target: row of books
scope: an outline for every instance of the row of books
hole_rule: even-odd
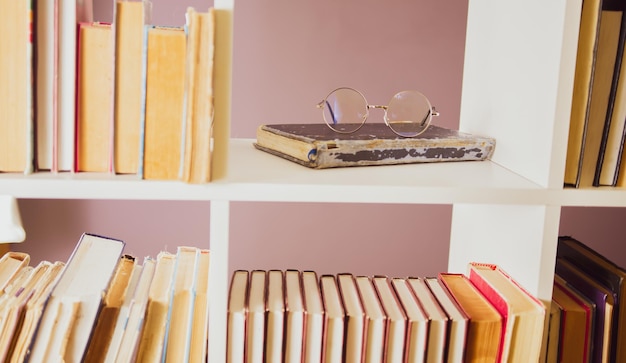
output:
[[[470,263],[468,274],[441,273],[438,277],[421,278],[417,277],[357,276],[349,273],[319,275],[313,270],[237,270],[232,274],[228,304],[227,362],[428,362],[536,362],[540,359],[546,309],[544,304],[528,293],[497,265]]]
[[[132,174],[144,179],[177,180],[198,183],[211,181],[211,138],[213,115],[213,74],[215,27],[215,12],[213,8],[201,12],[189,7],[186,14],[180,14],[181,26],[164,27],[151,24],[152,4],[147,0],[114,0],[113,24],[93,21],[91,0],[10,1],[0,12],[0,146],[0,172],[90,172]]]
[[[555,276],[548,332],[548,362],[626,362],[626,310],[624,298],[626,291],[626,270],[574,238],[567,236],[561,236],[558,242]]]
[[[67,262],[41,262],[35,266],[30,266],[30,256],[20,252],[8,252],[0,260],[0,360],[7,362],[167,362],[206,362],[208,331],[208,296],[207,292],[210,257],[210,251],[191,247],[178,247],[176,253],[161,252],[156,258],[145,257],[142,264],[135,257],[123,254],[124,241],[90,234],[83,234]]]
[[[568,185],[576,187],[609,186],[626,187],[626,157],[624,157],[624,145],[626,141],[626,79],[624,67],[626,32],[625,4],[618,0],[584,0],[582,4],[572,99],[572,103],[564,182]]]

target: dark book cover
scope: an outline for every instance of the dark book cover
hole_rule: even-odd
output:
[[[489,159],[493,154],[495,147],[495,139],[471,134],[432,125],[423,133],[416,137],[402,137],[397,135],[384,123],[366,123],[358,131],[348,134],[335,132],[322,122],[314,124],[285,124],[261,125],[257,131],[257,140],[254,146],[258,149],[311,168],[324,168],[433,162],[456,161],[473,161]]]

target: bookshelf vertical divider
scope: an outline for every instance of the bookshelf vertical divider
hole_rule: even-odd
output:
[[[227,325],[227,308],[229,276],[229,269],[228,265],[229,257],[229,236],[230,214],[230,202],[227,200],[212,200],[210,203],[210,244],[211,256],[208,291],[210,296],[208,306],[209,312],[209,319],[208,338],[209,342],[208,357],[208,362],[226,362],[226,351],[227,343],[226,339]]]

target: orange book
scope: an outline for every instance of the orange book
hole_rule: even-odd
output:
[[[465,275],[452,273],[440,273],[439,278],[455,300],[469,318],[469,325],[467,333],[465,349],[465,362],[496,362],[498,358],[502,334],[502,316],[480,292],[476,288]]]
[[[112,95],[113,82],[112,78],[113,44],[112,29],[110,24],[98,23],[81,23],[79,27],[78,40],[78,60],[76,106],[76,142],[75,171],[106,172],[110,171],[111,139],[111,129]]]
[[[185,90],[186,36],[183,28],[173,27],[148,27],[147,33],[146,78],[146,97],[144,131],[143,179],[176,180],[180,178],[181,161],[183,141],[182,137]]]

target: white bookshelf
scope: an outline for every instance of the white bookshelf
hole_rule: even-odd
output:
[[[496,262],[542,300],[550,301],[561,206],[601,206],[626,207],[626,190],[609,188],[577,189],[562,188],[581,0],[551,0],[501,1],[469,0],[460,130],[495,137],[497,144],[492,161],[409,165],[342,169],[312,170],[254,149],[252,139],[232,139],[228,144],[228,175],[207,185],[189,185],[179,182],[141,181],[135,177],[86,174],[38,174],[28,175],[0,174],[0,193],[22,198],[199,200],[211,201],[209,245],[212,249],[209,362],[224,362],[226,339],[226,307],[229,278],[227,265],[229,240],[230,201],[447,204],[453,207],[448,271],[464,273],[468,262],[474,260]],[[225,99],[222,107],[230,108],[230,99]],[[232,7],[232,2],[222,1],[225,7]],[[230,80],[226,78],[226,89],[230,89]]]

